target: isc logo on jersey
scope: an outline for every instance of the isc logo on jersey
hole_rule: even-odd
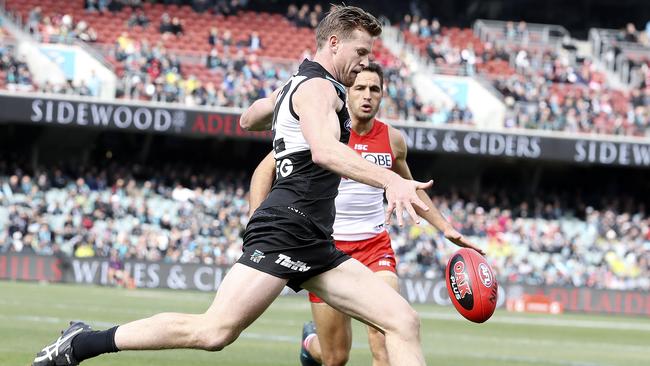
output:
[[[390,154],[386,153],[365,153],[365,152],[360,155],[365,159],[379,166],[387,168],[391,168],[392,166],[392,159]]]

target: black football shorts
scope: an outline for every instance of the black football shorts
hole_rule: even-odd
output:
[[[320,230],[306,217],[288,207],[271,207],[257,210],[251,218],[244,234],[243,254],[237,262],[247,266],[283,279],[290,280],[287,285],[295,291],[300,291],[302,283],[308,279],[336,267],[351,257],[336,248],[332,238]]]

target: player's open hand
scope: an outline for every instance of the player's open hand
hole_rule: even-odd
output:
[[[384,187],[388,204],[386,211],[386,224],[390,225],[393,212],[395,212],[400,227],[404,226],[403,213],[405,209],[416,224],[420,224],[420,218],[416,213],[413,205],[416,205],[424,211],[430,210],[425,203],[417,196],[416,191],[420,189],[424,190],[430,188],[433,184],[432,180],[425,183],[413,180],[408,180],[401,178],[398,174],[393,174],[389,181]]]
[[[455,244],[461,247],[464,247],[472,249],[476,251],[482,255],[485,255],[485,252],[483,251],[470,241],[457,231],[453,228],[445,231],[444,234],[445,238]]]

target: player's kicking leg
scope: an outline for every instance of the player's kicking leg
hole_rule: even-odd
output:
[[[386,347],[384,334],[374,328],[369,326],[368,328],[368,339],[373,359],[372,366],[390,366]],[[398,281],[398,277],[394,272],[388,271],[380,271],[374,273],[397,292],[399,292]]]
[[[317,363],[329,366],[345,365],[349,358],[352,340],[352,334],[350,317],[333,308],[314,295],[310,294],[311,307],[314,323],[306,323],[302,333],[310,324],[315,329],[309,332],[314,336],[303,336],[303,352],[307,354],[301,357],[302,366],[310,366]],[[368,331],[368,338],[373,360],[372,366],[384,366],[389,365],[384,336],[381,332],[369,326]],[[376,275],[398,292],[398,279],[395,273],[391,271],[377,271]],[[309,357],[313,358],[317,362],[309,364]]]
[[[66,365],[75,365],[84,360],[105,353],[121,350],[149,350],[183,348],[190,348],[217,351],[232,343],[246,327],[261,315],[281,292],[287,281],[238,263],[233,266],[224,279],[209,309],[202,314],[163,313],[122,325],[105,331],[95,332],[81,325],[64,334],[38,354],[34,361],[34,365],[43,366]]]
[[[312,278],[304,283],[303,287],[319,296],[331,306],[380,330],[385,336],[385,343],[390,365],[409,366],[424,365],[425,363],[420,343],[419,329],[420,325],[419,316],[411,306],[392,288],[361,263],[351,258],[335,268]]]

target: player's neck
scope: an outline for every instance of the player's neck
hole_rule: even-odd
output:
[[[312,61],[317,63],[319,64],[328,72],[338,80],[338,76],[335,71],[332,60],[331,55],[328,54],[317,50],[317,51]]]
[[[363,120],[356,118],[352,117],[351,120],[351,127],[357,135],[363,136],[369,133],[372,129],[374,125],[374,117],[368,120]]]

